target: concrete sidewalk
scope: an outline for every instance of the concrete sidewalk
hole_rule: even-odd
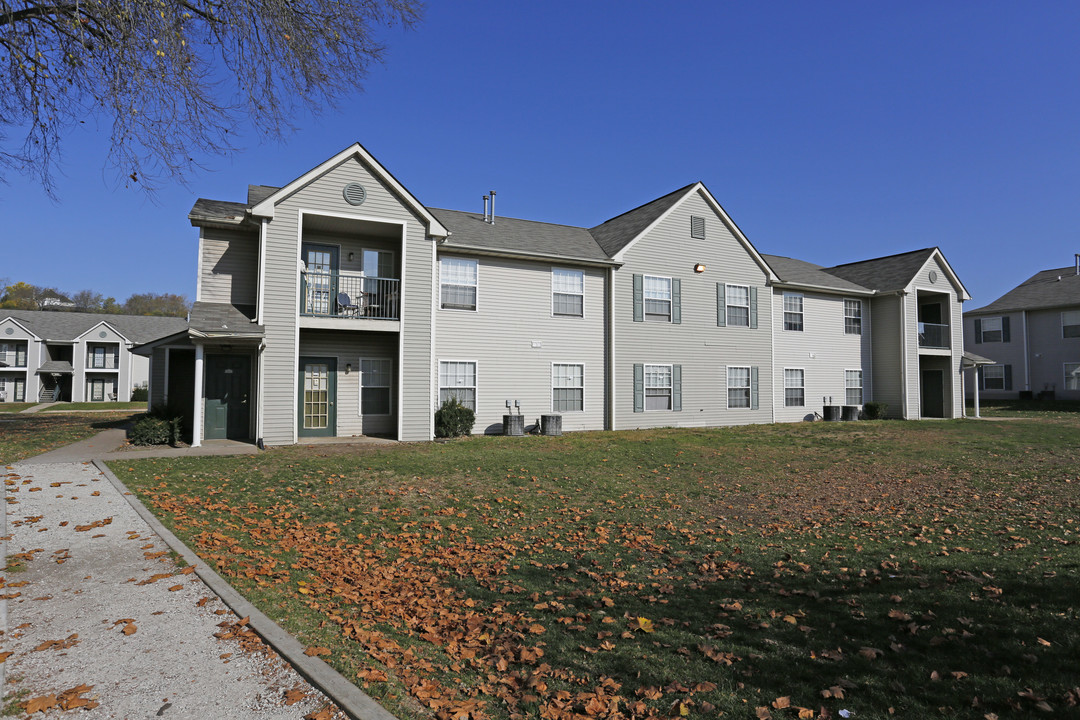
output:
[[[88,719],[141,717],[296,718],[327,708],[320,718],[396,719],[320,659],[303,655],[304,647],[246,601],[158,522],[101,462],[87,462],[96,455],[135,458],[140,451],[116,451],[124,442],[123,430],[107,430],[94,437],[8,467],[5,476],[8,533],[4,554],[14,559],[1,581],[0,620],[4,620],[2,651],[12,653],[0,667],[6,701],[56,696],[89,700],[97,706],[84,706],[80,716]],[[169,455],[254,453],[254,445],[224,442],[196,449],[154,448],[151,452],[171,451]],[[173,561],[177,554],[192,565],[184,571]],[[251,618],[243,627],[237,624],[242,615]]]

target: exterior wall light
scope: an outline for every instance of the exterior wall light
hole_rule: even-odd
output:
[[[706,266],[701,263],[697,263],[694,267],[694,272],[699,274],[704,272],[706,270]]]

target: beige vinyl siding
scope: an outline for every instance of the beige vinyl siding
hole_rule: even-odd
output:
[[[767,422],[772,421],[773,396],[771,350],[772,294],[766,286],[767,275],[699,193],[687,197],[658,225],[623,254],[624,266],[614,271],[613,304],[615,429],[672,426],[712,426]],[[681,280],[681,324],[634,322],[633,274],[659,275]],[[682,366],[681,394],[683,410],[634,412],[634,364],[669,364]],[[716,283],[756,286],[758,295],[758,328],[717,327]],[[727,409],[726,367],[759,367],[759,410]],[[706,238],[700,241],[690,237],[692,215],[706,218]],[[696,263],[707,265],[704,274],[693,273]]]
[[[901,417],[903,410],[903,339],[905,330],[901,322],[901,297],[894,295],[875,297],[868,303],[871,309],[873,339],[872,348],[872,395],[864,394],[864,400],[870,399],[874,401],[888,403],[887,416],[895,418]],[[909,344],[917,341],[917,336],[909,337]]]
[[[907,419],[921,419],[921,370],[918,340],[918,317],[919,291],[948,294],[950,299],[943,311],[942,321],[950,325],[951,348],[948,357],[925,352],[926,357],[935,357],[924,367],[931,368],[943,368],[945,385],[944,412],[945,417],[960,417],[962,413],[962,394],[960,378],[960,367],[963,350],[963,334],[961,304],[958,298],[959,289],[952,284],[945,269],[936,257],[932,257],[915,276],[904,299],[907,312],[908,334]],[[936,281],[931,282],[929,276],[931,272],[936,273]]]
[[[399,368],[406,380],[400,409],[404,413],[402,440],[422,440],[431,438],[431,378],[430,355],[431,249],[422,223],[393,193],[354,158],[350,158],[277,204],[267,230],[266,271],[267,291],[264,298],[264,321],[266,328],[266,346],[264,364],[264,434],[267,443],[276,444],[293,442],[297,414],[294,387],[297,375],[296,333],[298,313],[299,212],[354,216],[406,224],[402,293],[402,312],[404,353]],[[350,206],[342,196],[343,187],[352,181],[364,184],[368,196],[361,206]],[[402,264],[402,250],[399,246],[395,262]]]
[[[776,401],[776,420],[780,422],[800,421],[816,413],[823,414],[823,397],[831,397],[834,405],[845,405],[845,370],[862,369],[864,402],[871,399],[871,325],[868,298],[805,292],[803,304],[804,330],[800,331],[784,331],[783,290],[775,289],[774,294],[775,360],[772,380]],[[805,407],[785,407],[784,368],[800,368],[804,370]],[[845,333],[844,300],[862,300],[862,335]]]
[[[476,361],[478,411],[473,433],[501,433],[506,400],[519,400],[527,427],[544,415],[552,413],[551,387],[552,363],[584,364],[584,411],[560,413],[564,431],[603,429],[605,416],[604,375],[605,310],[604,305],[606,269],[584,268],[584,317],[555,317],[552,313],[551,267],[570,268],[566,265],[481,257],[478,261],[477,311],[437,310],[436,373],[439,360]],[[458,251],[447,255],[466,257]]]
[[[235,230],[203,227],[200,240],[202,253],[199,282],[199,300],[204,302],[229,303],[236,305],[255,305],[257,300],[259,232],[248,230]]]
[[[396,333],[365,333],[301,330],[299,356],[336,357],[336,392],[335,403],[337,436],[346,437],[364,434],[365,429],[360,412],[359,396],[360,390],[359,358],[390,358],[396,362],[398,347],[398,337]],[[377,420],[377,427],[367,429],[371,432],[396,432],[396,412],[391,419],[392,426],[387,428],[386,421],[381,418]],[[396,404],[396,386],[391,393],[392,403]],[[298,368],[293,382],[299,382]],[[351,371],[346,373],[346,367],[351,364]],[[395,367],[395,384],[397,376]]]

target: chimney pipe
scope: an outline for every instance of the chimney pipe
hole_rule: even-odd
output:
[[[488,212],[488,202],[489,198],[487,194],[483,196],[484,208],[484,222],[488,222],[489,217]]]
[[[1076,267],[1075,274],[1080,277],[1080,253],[1076,253],[1074,256],[1075,260],[1075,265]]]
[[[492,190],[490,193],[491,203],[490,222],[493,226],[495,222],[494,207],[494,202],[496,191]]]

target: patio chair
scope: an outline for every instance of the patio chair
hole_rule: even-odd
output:
[[[354,317],[360,315],[361,306],[351,298],[347,292],[339,292],[337,296],[337,303],[339,307],[339,313],[343,315],[353,316]]]

